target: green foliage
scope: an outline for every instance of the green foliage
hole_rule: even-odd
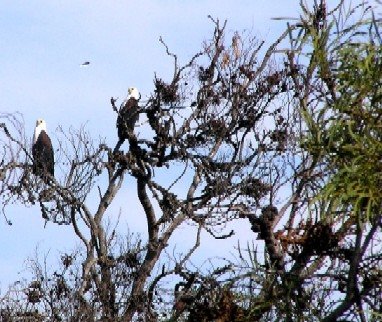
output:
[[[374,209],[382,204],[380,191],[382,184],[382,76],[382,48],[373,42],[372,38],[363,37],[356,42],[348,41],[333,49],[325,55],[321,48],[314,48],[318,71],[327,70],[330,63],[330,78],[335,79],[334,92],[331,96],[322,100],[322,109],[318,112],[303,111],[308,130],[302,146],[326,165],[327,183],[318,197],[328,202],[330,211],[341,209],[351,209],[364,220],[370,220]],[[316,76],[328,84],[327,79],[322,78],[322,72]],[[313,46],[321,46],[321,42],[313,40]],[[331,61],[326,60],[328,56],[332,57]]]

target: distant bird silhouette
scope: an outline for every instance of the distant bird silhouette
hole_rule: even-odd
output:
[[[82,67],[90,65],[90,62],[88,61],[86,61],[80,65]]]

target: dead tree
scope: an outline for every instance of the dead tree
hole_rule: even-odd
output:
[[[211,19],[215,27],[213,37],[185,66],[179,66],[177,56],[161,41],[174,64],[174,75],[168,83],[155,75],[154,91],[145,105],[140,107],[140,115],[147,118],[128,139],[128,149],[112,149],[101,142],[97,145],[82,128],[78,131],[59,131],[60,154],[57,159],[65,174],[44,185],[31,174],[31,158],[22,123],[8,115],[3,116],[2,137],[5,147],[1,165],[2,178],[1,195],[5,207],[15,201],[26,205],[36,203],[40,205],[43,218],[61,224],[70,224],[84,247],[81,280],[76,293],[79,302],[88,303],[90,291],[98,295],[99,302],[99,316],[114,321],[119,317],[130,321],[136,315],[155,320],[153,303],[156,299],[154,291],[161,279],[172,274],[177,275],[182,273],[184,265],[198,247],[200,232],[205,230],[216,238],[229,238],[235,231],[219,232],[218,226],[225,225],[239,217],[238,205],[249,205],[254,211],[277,185],[285,170],[281,167],[268,169],[266,164],[275,163],[286,148],[289,116],[275,101],[283,98],[288,86],[283,77],[284,73],[273,60],[271,54],[284,35],[261,56],[260,52],[264,44],[250,35],[233,34],[230,40],[225,40],[225,24]],[[112,236],[108,235],[104,226],[105,212],[113,201],[126,177],[135,182],[138,199],[143,207],[147,224],[148,240],[136,250],[113,256],[111,249]],[[163,252],[175,230],[186,221],[196,224],[195,246],[172,266],[165,265],[161,274],[156,278],[151,276],[156,265],[163,261]],[[108,183],[104,189],[99,188],[99,203],[96,211],[91,211],[87,204],[87,198],[105,174]],[[117,282],[115,269],[130,252],[135,259],[127,271],[125,284]],[[161,177],[155,174],[160,171],[165,171],[172,175],[161,182]],[[143,138],[143,127],[150,129],[152,135]],[[179,186],[186,192],[182,195],[174,193]],[[116,100],[112,99],[112,106],[116,110]]]

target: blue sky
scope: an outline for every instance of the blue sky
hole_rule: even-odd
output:
[[[271,21],[271,18],[280,16],[297,17],[299,12],[299,0],[208,0],[204,1],[146,0],[140,1],[60,0],[38,0],[30,1],[2,0],[0,18],[0,86],[1,90],[0,113],[20,112],[24,116],[26,133],[32,137],[36,119],[42,117],[47,121],[49,132],[53,138],[57,125],[78,127],[85,122],[89,131],[96,137],[105,137],[110,144],[116,143],[115,118],[109,103],[110,96],[124,98],[128,87],[138,86],[144,98],[152,89],[154,72],[166,79],[172,74],[172,62],[166,55],[163,47],[158,40],[161,35],[173,53],[177,53],[181,63],[185,62],[199,50],[203,41],[211,37],[213,26],[207,15],[223,20],[228,19],[227,29],[232,31],[248,29],[261,38],[272,40],[285,29],[285,21]],[[37,244],[42,253],[49,251],[54,261],[58,256],[57,249],[63,251],[71,249],[77,241],[70,227],[56,226],[50,223],[45,227],[37,208],[16,207],[8,209],[7,215],[14,225],[8,226],[1,215],[0,220],[0,277],[0,291],[4,291],[8,283],[24,275],[24,260],[29,256],[33,256]],[[233,239],[220,243],[218,249],[223,253],[239,239],[245,241],[247,230],[240,228],[240,234]],[[129,207],[139,207],[133,190],[126,186],[123,193],[128,196]],[[129,222],[131,231],[144,231],[145,225],[138,217],[135,222]],[[127,199],[121,199],[112,209],[117,213]],[[85,61],[91,61],[90,67],[84,68],[78,66]],[[211,246],[208,251],[218,248]],[[337,1],[328,1],[329,5]]]
[[[105,125],[114,126],[114,115],[110,112],[109,97],[114,96],[125,97],[127,87],[134,85],[140,89],[143,95],[148,94],[152,88],[152,80],[154,72],[164,76],[169,76],[171,72],[171,60],[165,55],[163,46],[157,41],[161,35],[173,51],[178,54],[181,62],[190,58],[200,47],[203,40],[211,36],[213,25],[207,18],[208,14],[221,19],[229,19],[228,29],[252,29],[265,37],[275,33],[284,27],[283,23],[270,21],[270,17],[277,15],[293,15],[297,10],[297,6],[280,6],[281,1],[157,1],[7,1],[3,2],[0,37],[1,47],[0,59],[2,63],[0,83],[3,95],[0,104],[0,110],[18,110],[24,114],[29,131],[33,131],[34,124],[33,120],[42,115],[46,120],[51,131],[59,124],[72,124],[77,125],[89,122],[90,127],[96,127],[99,119],[105,120]],[[91,63],[88,69],[78,68],[79,64],[88,59]]]

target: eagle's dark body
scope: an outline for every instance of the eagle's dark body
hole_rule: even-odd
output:
[[[135,125],[139,119],[140,108],[138,103],[141,97],[140,92],[134,87],[128,88],[128,97],[122,105],[119,110],[116,124],[118,136],[118,142],[113,152],[117,152],[126,139],[130,144],[130,148],[135,149],[137,146],[137,138],[134,132]]]
[[[134,129],[135,125],[139,118],[139,109],[138,100],[131,96],[122,107],[119,112],[116,125],[117,127],[119,140],[123,142],[125,140],[132,136]]]
[[[45,121],[41,120],[38,120],[36,126],[34,141],[32,148],[33,164],[33,173],[36,175],[42,177],[45,181],[49,176],[54,176],[54,153],[51,141],[46,131]]]

